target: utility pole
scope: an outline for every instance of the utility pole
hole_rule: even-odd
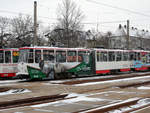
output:
[[[127,20],[127,49],[130,49],[130,39],[129,26],[129,20]]]
[[[33,46],[37,45],[37,3],[38,2],[34,1],[34,35]]]

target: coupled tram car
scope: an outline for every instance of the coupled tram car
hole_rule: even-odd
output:
[[[18,72],[17,68],[17,64],[19,56],[19,49],[15,48],[3,48],[1,49],[0,50],[0,79],[5,78],[10,78],[15,77],[17,72]]]
[[[46,78],[53,79],[68,78],[74,76],[80,76],[105,74],[109,73],[129,71],[135,71],[148,70],[150,67],[150,51],[138,50],[128,50],[98,49],[94,49],[72,48],[68,48],[48,47],[22,47],[24,48],[20,48],[20,53],[18,65],[18,71],[17,76],[18,78],[39,79],[44,79]]]

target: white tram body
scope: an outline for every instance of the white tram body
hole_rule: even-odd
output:
[[[131,71],[139,71],[148,70],[150,67],[150,51],[138,50],[128,50],[106,49],[95,49],[95,60],[96,74],[100,74],[103,73],[103,74],[107,73],[120,71],[121,72],[133,70]]]
[[[17,67],[19,55],[19,49],[13,48],[8,48],[6,49],[0,49],[0,78],[12,77],[16,76],[17,71],[18,73]]]
[[[103,73],[101,74],[110,73],[112,70],[112,72],[115,71],[113,72],[118,71],[130,71],[131,67],[132,69],[133,61],[131,60],[129,60],[129,51],[127,50],[116,50],[110,49],[112,50],[108,49],[95,49],[96,55],[95,53],[96,67],[96,74],[100,74]]]

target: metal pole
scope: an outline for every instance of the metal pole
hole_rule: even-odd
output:
[[[33,46],[37,45],[37,3],[38,2],[34,1],[34,37]]]
[[[127,49],[130,49],[130,41],[129,28],[129,20],[127,20]]]

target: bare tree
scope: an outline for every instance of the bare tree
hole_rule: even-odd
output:
[[[65,43],[69,46],[67,47],[71,47],[71,44],[72,46],[74,42],[75,44],[76,38],[76,31],[81,31],[81,30],[83,27],[81,23],[82,19],[84,18],[83,14],[80,9],[81,8],[77,7],[76,3],[70,0],[63,0],[62,3],[63,4],[59,4],[58,11],[58,23],[57,28],[62,29],[63,29],[63,40],[65,41],[64,44],[67,40],[67,43]],[[71,42],[69,41],[73,40],[73,42]]]
[[[4,42],[4,38],[8,38],[6,37],[10,35],[8,31],[9,31],[9,27],[8,29],[9,23],[9,19],[5,17],[0,17],[0,46],[3,46],[1,47],[5,46]]]
[[[13,19],[12,19],[11,23],[12,27],[12,33],[13,35],[11,41],[13,45],[11,46],[19,47],[27,45],[31,45],[32,44],[33,32],[33,22],[31,17],[27,15],[25,16],[24,16],[20,14],[19,16]]]

